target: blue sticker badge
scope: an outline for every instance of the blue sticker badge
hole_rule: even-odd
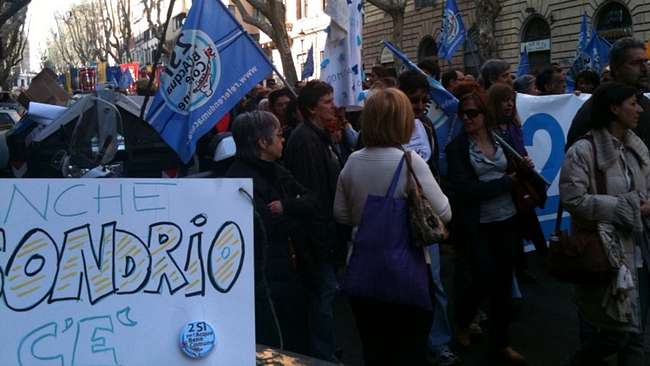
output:
[[[180,337],[180,346],[182,351],[189,357],[195,359],[205,358],[211,351],[214,347],[216,340],[214,331],[211,325],[204,321],[188,322],[182,329]]]

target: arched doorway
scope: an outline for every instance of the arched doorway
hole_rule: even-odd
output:
[[[628,36],[632,36],[632,20],[630,12],[624,4],[617,2],[609,2],[601,7],[597,12],[595,18],[595,26],[597,31],[600,36],[606,39],[611,43],[621,38]]]
[[[463,49],[464,71],[465,73],[473,75],[474,77],[478,77],[480,67],[484,61],[481,56],[480,52],[479,43],[479,32],[477,27],[473,26],[467,31],[467,35],[465,40]]]
[[[425,59],[433,56],[437,56],[437,52],[438,50],[435,41],[432,36],[426,35],[428,36],[423,37],[418,46],[417,58],[418,62],[419,62]]]
[[[530,72],[534,74],[540,71],[551,63],[551,54],[550,27],[547,21],[541,17],[537,16],[532,18],[526,23],[522,36],[522,41],[520,45],[520,51],[528,53],[529,68]]]

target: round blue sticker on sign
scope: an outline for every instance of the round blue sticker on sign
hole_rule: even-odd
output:
[[[189,357],[194,359],[198,359],[206,357],[214,347],[215,343],[216,343],[214,330],[211,325],[203,321],[198,321],[194,322],[190,322],[184,326],[180,336],[180,346],[183,352]]]

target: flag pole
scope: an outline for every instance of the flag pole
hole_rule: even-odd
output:
[[[271,62],[271,64],[275,73],[281,80],[285,85],[286,88],[290,90],[293,95],[297,98],[298,96],[293,86],[289,85],[286,79],[285,78],[279,71],[273,62]]]
[[[158,64],[160,60],[170,20],[171,19],[175,0],[171,0],[168,7],[167,16],[166,20],[163,27],[163,32],[162,39],[159,41],[157,49],[156,48],[155,59],[153,65],[152,75],[147,86],[145,98],[143,103],[141,107],[140,116],[141,119],[144,119],[144,114],[150,97],[151,91],[154,81],[156,77]]]

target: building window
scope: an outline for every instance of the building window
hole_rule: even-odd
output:
[[[464,72],[472,75],[476,77],[478,76],[483,61],[480,54],[479,43],[479,33],[478,29],[475,25],[467,31],[467,35],[464,44],[464,52],[463,56],[464,64]]]
[[[296,0],[296,19],[300,19],[304,18],[308,16],[308,6],[309,0]]]
[[[524,28],[523,36],[520,48],[520,52],[527,52],[528,56],[529,66],[530,73],[534,74],[539,72],[545,67],[551,64],[551,60],[550,27],[548,23],[544,18],[538,17],[534,17],[528,21]]]
[[[432,56],[437,56],[437,46],[432,36],[425,36],[420,42],[418,46],[417,60],[419,62],[423,60]]]
[[[415,7],[416,9],[420,9],[426,7],[431,7],[435,5],[435,0],[415,0]]]
[[[627,36],[632,36],[632,21],[630,13],[624,4],[616,2],[610,2],[602,7],[598,12],[595,18],[596,20],[596,28],[599,35],[604,38],[613,43],[614,41]]]

